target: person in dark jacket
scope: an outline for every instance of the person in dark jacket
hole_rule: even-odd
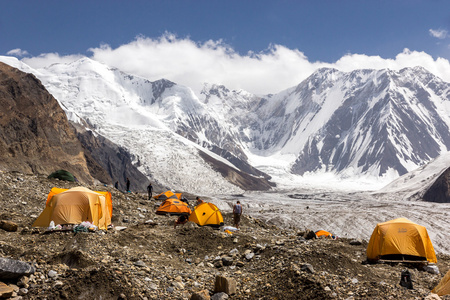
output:
[[[127,176],[126,187],[127,192],[130,192],[130,181],[128,177]]]
[[[148,195],[148,200],[151,200],[152,196],[152,192],[153,188],[151,183],[151,181],[147,187]]]
[[[242,204],[241,206],[240,201],[236,201],[238,202],[234,205],[233,210],[234,224],[237,229],[239,229],[239,226],[242,213]]]

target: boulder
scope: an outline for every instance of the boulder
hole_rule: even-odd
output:
[[[223,292],[227,294],[228,295],[232,295],[236,293],[236,281],[235,279],[217,275],[215,279],[214,293],[218,293]]]
[[[34,273],[35,272],[35,268],[29,264],[28,263],[17,260],[6,258],[4,258],[0,257],[0,280],[6,280],[17,279],[23,276],[29,276],[29,275]]]
[[[18,225],[15,223],[10,221],[2,220],[0,222],[0,228],[6,231],[11,232],[16,232],[18,228]]]

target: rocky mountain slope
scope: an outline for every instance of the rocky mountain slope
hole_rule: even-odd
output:
[[[95,180],[112,185],[115,181],[119,181],[119,185],[124,188],[126,178],[129,177],[133,183],[133,190],[145,190],[149,180],[132,164],[132,160],[127,150],[119,147],[103,137],[86,129],[88,125],[80,126],[69,122],[65,113],[61,108],[57,100],[51,95],[34,75],[20,71],[0,62],[0,169],[4,170],[47,175],[59,169],[65,169],[72,173],[82,182],[91,183]],[[155,186],[160,186],[155,181]]]
[[[68,121],[66,116],[56,100],[49,94],[41,83],[34,75],[22,72],[3,63],[0,63],[0,104],[1,110],[0,129],[0,164],[3,169],[28,173],[48,174],[59,169],[69,169],[78,178],[83,181],[92,182],[93,180],[89,173],[81,145]]]
[[[117,229],[104,232],[47,232],[30,227],[43,208],[48,191],[54,186],[69,188],[74,184],[18,173],[0,172],[0,202],[3,208],[0,219],[17,224],[18,231],[0,230],[0,256],[22,261],[34,266],[35,273],[12,280],[0,279],[24,299],[74,299],[78,298],[101,299],[191,299],[193,294],[205,296],[227,297],[214,292],[214,284],[217,274],[235,281],[236,292],[228,299],[423,299],[450,268],[450,257],[438,253],[438,264],[441,274],[435,275],[405,264],[364,264],[367,241],[354,241],[350,238],[326,239],[305,239],[303,231],[272,226],[250,216],[245,207],[241,230],[231,235],[208,227],[200,227],[189,222],[183,227],[172,228],[175,217],[155,215],[155,200],[148,201],[146,194],[125,193],[99,185],[88,187],[94,190],[110,190],[113,197],[113,223]],[[414,289],[409,290],[399,285],[401,272],[406,269],[412,273]],[[226,225],[232,224],[230,209],[222,209]],[[195,196],[187,194],[188,199],[193,200]]]

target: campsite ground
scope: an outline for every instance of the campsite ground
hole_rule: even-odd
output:
[[[353,236],[350,230],[347,235],[340,231],[338,240],[322,239],[304,240],[302,236],[306,226],[296,227],[294,222],[283,222],[282,213],[277,214],[277,210],[284,211],[280,206],[255,205],[255,200],[248,201],[240,232],[228,235],[218,230],[189,223],[182,227],[173,228],[174,217],[154,215],[155,200],[148,201],[145,194],[123,193],[104,186],[90,186],[95,190],[108,190],[112,192],[114,206],[113,223],[117,227],[124,226],[126,230],[89,233],[58,232],[48,233],[31,227],[32,223],[42,210],[48,193],[53,186],[68,188],[76,185],[70,183],[52,180],[37,176],[0,172],[0,201],[2,208],[0,220],[9,220],[19,225],[17,232],[0,231],[0,255],[28,262],[35,266],[36,272],[25,280],[6,283],[27,288],[20,291],[22,299],[189,299],[193,293],[205,290],[213,292],[215,276],[219,274],[236,280],[237,292],[230,299],[423,299],[450,268],[450,256],[438,252],[438,264],[441,274],[435,275],[404,264],[364,264],[366,240],[359,245],[349,244],[358,236]],[[319,195],[303,194],[311,206],[300,215],[312,215],[307,225],[311,230],[323,229],[323,224],[313,225],[314,216],[320,214],[321,206],[315,206],[314,201],[318,201]],[[399,285],[401,271],[406,269],[412,273],[414,289],[408,290]],[[226,205],[222,205],[226,225],[231,225],[231,214]],[[355,207],[354,213],[358,214],[363,208]],[[337,211],[335,215],[339,217],[341,212]],[[187,195],[190,200],[194,195]]]

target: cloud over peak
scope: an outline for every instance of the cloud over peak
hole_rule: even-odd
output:
[[[137,36],[132,42],[113,48],[106,44],[88,50],[92,52],[92,59],[99,61],[128,73],[146,78],[153,81],[164,78],[192,88],[198,94],[206,82],[224,85],[231,89],[242,89],[257,94],[263,94],[276,93],[298,84],[316,70],[322,67],[336,68],[342,71],[351,71],[357,69],[383,69],[387,68],[397,70],[407,67],[421,66],[450,83],[450,62],[442,57],[436,59],[424,52],[405,50],[392,59],[386,59],[379,56],[370,56],[363,54],[347,54],[334,63],[316,62],[310,62],[303,52],[297,49],[290,49],[282,45],[272,44],[265,50],[257,53],[251,52],[244,55],[238,53],[230,46],[226,44],[221,40],[210,40],[203,42],[196,42],[188,37],[180,38],[170,33],[166,33],[158,38],[151,38],[143,36]],[[83,57],[79,55],[60,56],[56,53],[50,53],[30,58],[23,58],[24,62],[35,68],[42,68],[56,62],[70,62]]]

